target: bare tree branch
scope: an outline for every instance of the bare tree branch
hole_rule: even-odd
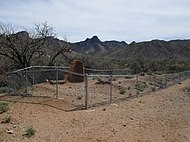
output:
[[[45,23],[36,24],[32,34],[34,36],[33,37],[27,32],[26,31],[22,31],[15,34],[13,34],[14,32],[13,28],[9,25],[3,24],[0,25],[0,55],[1,55],[12,60],[19,68],[24,68],[30,66],[32,62],[33,62],[38,58],[42,58],[46,56],[50,57],[48,62],[46,63],[51,64],[52,64],[59,55],[64,55],[62,56],[66,57],[65,53],[67,52],[71,52],[71,48],[69,44],[66,42],[59,42],[59,40],[55,41],[58,41],[57,47],[53,48],[55,51],[50,52],[48,48],[49,44],[53,44],[51,42],[55,40],[55,38],[53,37],[56,35],[53,27],[49,26],[46,21]]]

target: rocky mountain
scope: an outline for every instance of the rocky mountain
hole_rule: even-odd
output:
[[[84,41],[73,43],[73,47],[76,52],[83,53],[95,56],[98,56],[103,54],[108,53],[112,51],[116,48],[118,48],[122,47],[127,46],[127,42],[126,44],[123,40],[123,42],[115,41],[108,41],[102,42],[97,36],[93,36],[90,40],[90,38],[88,38]]]
[[[140,43],[133,42],[129,44],[123,41],[121,41],[123,42],[111,40],[113,41],[102,41],[96,36],[91,37],[93,38],[87,38],[86,40],[74,43],[66,43],[70,46],[71,46],[73,51],[80,54],[87,54],[96,57],[101,57],[122,58],[127,58],[132,59],[135,57],[143,56],[148,58],[161,59],[170,59],[185,60],[189,60],[190,58],[190,40],[173,40],[169,41],[159,40],[155,40],[143,42],[138,42]],[[46,44],[42,45],[51,52],[52,52],[56,51],[59,47],[65,45],[65,42],[56,38],[52,37],[47,37]],[[15,34],[11,35],[11,37],[14,37],[15,44],[21,44],[21,42],[24,46],[26,44],[28,40],[28,36],[29,36],[27,32],[22,31]],[[0,37],[2,43],[2,40],[4,36],[2,35]]]
[[[156,40],[152,40],[152,41],[136,43],[134,42],[125,47],[114,49],[108,56],[120,58],[131,58],[135,56],[138,57],[138,56],[142,56],[150,58],[159,59],[173,59],[182,60],[186,60],[190,59],[190,40],[174,40],[170,41]]]
[[[84,41],[73,43],[74,52],[75,51],[79,53],[84,53],[89,55],[98,56],[106,56],[114,58],[131,58],[140,56],[144,56],[149,58],[162,59],[175,59],[186,60],[190,59],[190,40],[173,40],[169,41],[159,40],[155,40],[144,42],[138,42],[140,43],[133,42],[129,44],[125,42],[113,41],[107,41],[103,42],[96,36],[94,36],[90,39],[88,38]]]

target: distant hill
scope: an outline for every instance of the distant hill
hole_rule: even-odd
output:
[[[143,56],[152,59],[152,58],[157,59],[167,59],[186,60],[190,60],[190,40],[173,40],[169,41],[159,40],[155,40],[143,42],[138,42],[140,43],[133,42],[129,44],[123,41],[113,41],[115,40],[109,41],[102,41],[96,36],[91,37],[93,38],[87,38],[86,40],[74,43],[67,43],[71,45],[74,52],[80,54],[85,54],[90,55],[96,57],[101,57],[122,58],[126,58],[133,59],[134,57]],[[53,37],[48,37],[48,41],[47,39],[45,46],[50,52],[54,52],[56,49],[65,44],[65,41],[63,41]],[[28,33],[23,31],[12,35],[10,36],[17,38],[22,38],[24,43],[24,41],[28,34]],[[16,41],[15,39],[15,44],[20,44]]]
[[[99,56],[103,54],[111,52],[116,48],[120,48],[128,45],[127,44],[126,42],[112,41],[106,41],[104,42],[100,41],[100,39],[96,36],[94,36],[90,39],[88,38],[84,41],[73,43],[73,47],[76,52],[83,53],[95,56]]]
[[[74,51],[90,55],[101,57],[101,56],[105,56],[115,58],[131,58],[140,56],[144,56],[148,58],[163,59],[170,59],[185,60],[189,60],[190,58],[190,40],[173,40],[169,41],[159,40],[155,40],[144,42],[138,42],[140,43],[133,42],[129,44],[125,42],[113,41],[108,41],[102,42],[97,36],[93,36],[90,40],[88,37],[85,41],[78,42],[73,44]]]

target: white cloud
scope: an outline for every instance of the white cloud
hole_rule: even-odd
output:
[[[82,40],[90,36],[97,35],[103,40],[109,40],[113,39],[120,40],[124,40],[128,42],[134,41],[150,40],[156,38],[161,39],[186,38],[190,38],[190,31],[189,27],[190,23],[190,10],[188,6],[190,5],[190,0],[141,0],[143,1],[135,0],[79,0],[35,0],[31,1],[21,0],[0,0],[0,21],[3,22],[10,21],[16,25],[19,25],[27,27],[31,27],[34,23],[39,22],[48,21],[49,24],[56,28],[60,37],[66,34],[70,41],[77,41]]]

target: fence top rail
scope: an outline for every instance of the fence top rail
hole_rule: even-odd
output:
[[[8,72],[8,74],[13,73],[15,73],[19,72],[29,69],[33,68],[32,67],[31,65],[30,67],[22,68],[24,69],[19,69],[14,71]]]
[[[31,67],[38,68],[52,68],[57,69],[55,68],[64,69],[69,69],[69,67],[59,66],[33,66]]]
[[[136,76],[134,75],[104,75],[92,74],[94,75],[91,74],[87,76],[90,77],[111,77],[109,76],[118,77],[123,77]]]
[[[86,75],[84,74],[82,74],[74,72],[67,70],[63,71],[65,72],[73,75],[75,75],[83,77]]]
[[[15,73],[31,69],[40,68],[55,69],[67,69],[68,71],[69,67],[59,66],[32,66],[28,67],[25,68],[21,69],[20,69],[6,73],[8,74]],[[113,73],[115,71],[128,71],[128,69],[121,69],[107,70],[93,69],[88,68],[84,68],[86,72],[87,71],[91,71],[102,72],[108,72]],[[184,73],[190,73],[190,71],[184,71],[175,73],[170,73],[160,74],[163,75],[173,75],[171,74],[175,75],[173,74]],[[153,75],[155,75],[154,73]],[[80,75],[81,77],[81,74]]]
[[[85,68],[86,71],[91,71],[104,72],[108,72],[121,71],[128,71],[130,69],[118,69],[108,70],[94,69],[89,68]]]

